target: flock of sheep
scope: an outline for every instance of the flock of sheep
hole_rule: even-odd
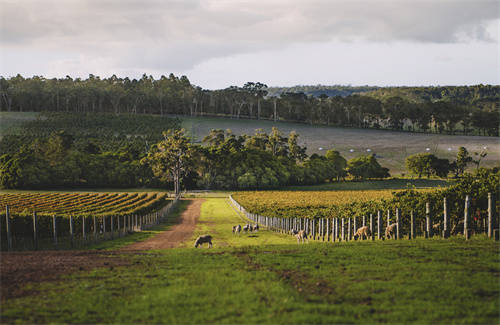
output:
[[[244,232],[251,232],[259,230],[259,224],[247,224],[243,227],[239,224],[232,227],[233,234],[239,234],[243,231]],[[356,230],[353,236],[354,240],[361,239],[368,239],[371,235],[370,231],[368,226],[362,226]],[[305,241],[309,242],[309,236],[305,230],[296,230],[294,229],[290,231],[290,234],[296,236],[298,244]],[[195,242],[195,248],[204,243],[208,243],[209,248],[213,247],[212,246],[212,236],[208,235],[204,235],[198,237]],[[385,238],[390,239],[394,237],[394,234],[398,225],[397,223],[392,223],[386,227],[385,232]]]

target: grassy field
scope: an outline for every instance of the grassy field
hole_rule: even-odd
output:
[[[28,288],[30,295],[2,302],[2,323],[245,323],[297,324],[310,323],[454,323],[497,324],[500,320],[499,308],[500,290],[498,279],[500,272],[499,244],[479,236],[467,242],[460,238],[445,240],[386,241],[364,242],[296,244],[291,236],[278,235],[263,230],[256,234],[232,235],[230,225],[244,222],[223,198],[208,198],[202,206],[201,218],[195,235],[210,231],[216,238],[213,249],[194,249],[189,246],[165,251],[153,251],[122,257],[130,260],[130,266],[98,268],[92,271],[81,271],[68,275],[62,280]]]
[[[381,165],[390,169],[391,174],[396,175],[406,172],[404,164],[405,158],[411,154],[427,152],[425,149],[441,158],[455,159],[459,147],[464,146],[472,153],[482,151],[483,147],[487,147],[488,155],[482,162],[482,166],[494,166],[499,164],[500,158],[500,143],[497,137],[461,136],[401,132],[382,130],[345,128],[307,125],[307,124],[238,119],[199,117],[189,117],[181,116],[182,125],[196,140],[201,141],[206,134],[212,129],[230,129],[236,134],[254,134],[255,129],[262,128],[268,133],[274,125],[287,135],[291,131],[296,131],[300,136],[301,144],[307,146],[309,154],[316,153],[320,154],[329,149],[336,149],[347,159],[368,153],[367,148],[382,158],[378,159]],[[350,152],[352,148],[354,152]]]
[[[5,135],[8,134],[16,133],[19,126],[23,123],[27,121],[34,120],[40,115],[36,112],[0,112],[0,138]]]

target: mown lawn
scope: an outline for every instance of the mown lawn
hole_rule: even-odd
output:
[[[242,221],[223,199],[207,199],[202,208],[200,222],[195,234],[210,233],[214,236],[214,249],[193,249],[190,240],[184,248],[122,256],[131,261],[130,266],[108,267],[74,273],[57,283],[47,283],[29,288],[34,293],[29,296],[8,300],[2,303],[1,323],[253,323],[301,324],[306,323],[471,323],[498,324],[500,320],[500,245],[496,242],[478,236],[467,242],[460,238],[448,239],[331,243],[313,242],[299,246],[291,236],[279,235],[262,230],[255,234],[233,235],[230,226]]]

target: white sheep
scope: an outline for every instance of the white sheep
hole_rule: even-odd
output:
[[[241,233],[241,229],[242,229],[241,225],[235,225],[237,226],[233,226],[232,230],[233,234],[235,233],[239,234]]]
[[[254,231],[258,231],[259,230],[259,226],[260,225],[257,224],[253,225],[252,230]]]
[[[302,242],[303,244],[306,239],[308,243],[309,241],[308,236],[306,231],[304,230],[300,230],[296,235],[296,237],[299,245],[301,240]]]
[[[393,238],[395,230],[398,225],[397,223],[393,223],[386,227],[385,233],[385,237],[386,239],[390,239]]]
[[[365,239],[368,239],[370,235],[370,231],[367,225],[362,227],[358,228],[356,232],[353,236],[354,240],[359,239],[357,238],[363,239],[363,236],[367,238]]]

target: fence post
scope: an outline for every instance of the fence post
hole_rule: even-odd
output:
[[[493,230],[496,224],[495,219],[494,203],[493,201],[492,194],[490,193],[488,193],[488,236],[490,239],[493,235]]]
[[[83,241],[85,244],[86,238],[85,223],[85,216],[82,216],[82,235]]]
[[[53,235],[53,239],[54,247],[57,247],[58,242],[57,239],[57,230],[56,221],[56,217],[54,214],[52,217],[52,223]]]
[[[448,238],[449,236],[449,225],[448,210],[447,199],[448,198],[444,197],[443,202],[443,232],[442,234],[443,238]]]
[[[365,227],[366,225],[366,217],[364,214],[362,217],[362,227]]]
[[[410,213],[410,234],[409,239],[415,239],[415,223],[414,212],[413,209]]]
[[[328,243],[330,236],[329,238],[330,234],[330,230],[331,226],[330,224],[330,220],[328,217],[326,220],[326,240]]]
[[[352,221],[350,216],[348,219],[348,232],[347,239],[348,241],[352,240]]]
[[[396,234],[395,239],[399,240],[400,238],[400,209],[398,208],[396,208]]]
[[[33,231],[34,249],[36,250],[38,249],[38,245],[37,230],[37,216],[36,212],[37,211],[33,212]]]
[[[382,216],[382,212],[383,211],[379,210],[377,212],[377,239],[381,239],[381,228]]]
[[[114,230],[113,215],[111,215],[110,218],[110,225],[111,239],[114,239]]]
[[[73,217],[74,216],[70,215],[70,225],[69,223],[70,229],[70,242],[72,248],[74,245],[74,239],[73,222]]]
[[[120,216],[118,214],[117,216],[117,226],[118,238],[122,237],[121,236],[120,220]]]
[[[373,219],[373,215],[374,214],[370,213],[369,217],[370,225],[370,229],[369,227],[371,237],[373,241],[375,238],[374,229],[373,225],[374,227]]]
[[[468,224],[469,220],[469,212],[470,202],[469,195],[466,195],[465,201],[464,216],[464,235],[467,241],[469,238]]]
[[[103,238],[106,239],[106,216],[104,216],[102,217],[103,231]]]
[[[8,251],[12,250],[12,238],[11,227],[10,212],[8,204],[6,207],[6,224],[7,242],[7,247]]]
[[[357,218],[355,217],[353,217],[353,237],[356,232],[357,230]]]
[[[97,242],[97,222],[95,214],[93,217],[93,226],[94,230],[93,228],[94,236],[94,241]]]
[[[430,207],[430,203],[428,202],[426,202],[426,237],[428,238],[432,237],[432,219]]]
[[[345,221],[343,217],[341,220],[341,240],[344,241],[345,241]]]

